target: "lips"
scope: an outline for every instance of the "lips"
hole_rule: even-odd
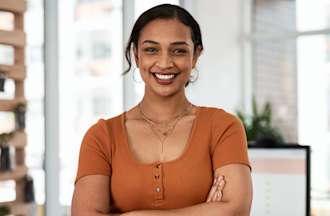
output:
[[[165,85],[171,84],[175,78],[178,74],[176,73],[155,73],[157,72],[153,73],[152,74],[157,82],[160,84]]]

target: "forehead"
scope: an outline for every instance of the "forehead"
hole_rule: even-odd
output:
[[[189,44],[192,44],[191,33],[190,27],[187,26],[182,23],[176,19],[159,19],[152,21],[149,23],[141,30],[139,39],[139,43],[141,43],[146,40],[151,40],[162,43],[162,42],[167,43],[171,43],[177,41],[185,41]]]

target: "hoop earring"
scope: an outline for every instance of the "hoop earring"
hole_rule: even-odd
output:
[[[133,69],[132,76],[134,82],[139,84],[143,83],[143,81],[140,75],[139,74],[140,80],[137,79],[135,74],[136,72],[137,67],[136,67]]]
[[[193,83],[198,80],[199,76],[199,70],[196,68],[195,68],[192,70],[196,72],[194,74],[193,71],[189,78],[189,82],[192,83]]]

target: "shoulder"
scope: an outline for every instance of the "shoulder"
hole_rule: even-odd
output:
[[[204,118],[206,118],[212,125],[212,127],[224,127],[229,126],[235,124],[241,124],[240,120],[233,114],[224,110],[225,109],[214,107],[206,107],[204,106],[200,108],[203,113]]]
[[[122,115],[123,115],[123,113],[110,118],[104,119],[105,118],[101,118],[99,119],[88,128],[85,134],[85,137],[95,137],[101,139],[107,139],[110,135],[111,132],[114,128],[119,127]]]
[[[201,107],[201,118],[205,118],[201,122],[201,124],[205,125],[205,129],[207,128],[208,132],[212,138],[213,142],[217,142],[223,138],[224,138],[233,134],[237,134],[240,136],[244,134],[245,130],[243,125],[239,119],[238,117],[237,117],[233,114],[228,112],[223,109],[214,107]]]
[[[114,137],[119,131],[121,127],[120,126],[121,117],[123,113],[122,114],[106,119],[100,118],[102,119],[99,119],[88,128],[83,138],[81,145],[81,149],[84,150],[99,152],[102,155],[107,155],[109,158],[113,151],[115,151],[114,141]]]

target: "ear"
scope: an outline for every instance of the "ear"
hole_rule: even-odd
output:
[[[139,68],[138,59],[138,52],[136,46],[133,46],[133,49],[134,57],[137,68]]]
[[[197,62],[200,55],[201,55],[202,51],[202,47],[200,46],[198,46],[195,51],[194,54],[193,58],[193,62],[192,66],[194,66],[191,68],[195,68]]]

